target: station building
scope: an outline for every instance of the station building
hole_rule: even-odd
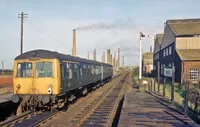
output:
[[[155,42],[154,55],[154,69],[156,72],[160,71],[160,77],[163,78],[164,76],[164,68],[166,67],[170,67],[174,66],[175,68],[175,82],[181,83],[184,81],[198,82],[200,79],[200,19],[182,19],[178,20],[167,20],[165,24],[164,32],[161,43]],[[155,39],[156,42],[160,39],[157,36],[157,40]],[[160,43],[160,47],[159,49],[159,45]],[[160,70],[157,69],[160,68]]]
[[[151,52],[147,52],[143,54],[143,58],[142,63],[143,64],[142,67],[142,74],[145,76],[151,76],[153,68],[153,53]]]
[[[154,43],[153,58],[153,75],[154,77],[158,77],[160,71],[158,71],[159,67],[159,63],[160,51],[162,41],[163,35],[164,34],[156,34],[156,36],[154,38]]]

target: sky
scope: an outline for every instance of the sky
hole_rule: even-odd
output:
[[[4,68],[11,69],[13,68],[13,64],[14,58],[20,54],[20,20],[17,15],[23,12],[29,15],[24,19],[24,52],[37,49],[45,49],[55,51],[66,54],[71,54],[72,44],[72,30],[77,28],[77,56],[87,58],[87,53],[90,52],[90,58],[92,58],[92,52],[95,48],[97,51],[97,60],[101,62],[101,55],[109,48],[111,49],[111,53],[113,54],[117,53],[117,49],[121,48],[121,57],[124,56],[125,65],[139,65],[139,32],[151,35],[151,37],[143,39],[143,52],[148,52],[153,44],[155,34],[163,33],[165,20],[172,19],[199,18],[200,16],[199,0],[142,0],[104,0],[106,1],[98,0],[0,0],[0,57],[0,61],[4,61]]]

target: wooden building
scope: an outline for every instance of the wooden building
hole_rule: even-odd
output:
[[[160,71],[158,71],[159,67],[159,59],[161,46],[163,35],[164,34],[156,34],[154,38],[154,43],[153,58],[153,76],[156,77],[157,77]]]
[[[164,78],[164,68],[166,67],[170,67],[174,66],[175,68],[175,82],[179,82],[180,83],[184,81],[189,80],[195,82],[199,80],[200,66],[200,19],[184,19],[180,20],[167,20],[166,23],[163,36],[159,54],[160,70],[160,76]]]
[[[142,74],[145,76],[150,76],[152,72],[153,68],[153,53],[151,52],[147,52],[143,54],[143,58],[142,63],[143,64],[142,67]]]

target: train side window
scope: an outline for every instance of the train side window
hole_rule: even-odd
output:
[[[74,69],[73,67],[74,70],[73,71],[75,78],[79,79],[79,71],[78,64],[74,64]]]
[[[71,68],[72,64],[70,63],[66,63],[67,68],[67,72],[66,76],[67,74],[67,79],[72,79],[72,66]]]
[[[17,66],[17,77],[32,77],[32,63],[28,62],[23,62],[25,63],[18,63]]]
[[[94,67],[95,66],[91,65],[91,74],[94,74]]]
[[[72,69],[70,69],[72,68],[68,69],[69,75],[69,79],[72,79]]]
[[[83,68],[80,64],[79,68],[80,66],[80,75],[82,78],[83,72]]]

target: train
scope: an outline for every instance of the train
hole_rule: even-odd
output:
[[[26,52],[18,56],[14,59],[13,76],[13,85],[14,93],[11,98],[12,102],[19,103],[18,114],[26,111],[35,109],[37,107],[45,107],[53,109],[56,108],[61,108],[66,103],[74,100],[77,96],[82,95],[86,95],[90,90],[95,88],[105,83],[106,82],[110,81],[113,75],[113,69],[112,65],[104,63],[82,58],[64,54],[53,51],[38,49],[39,50],[34,50]]]

